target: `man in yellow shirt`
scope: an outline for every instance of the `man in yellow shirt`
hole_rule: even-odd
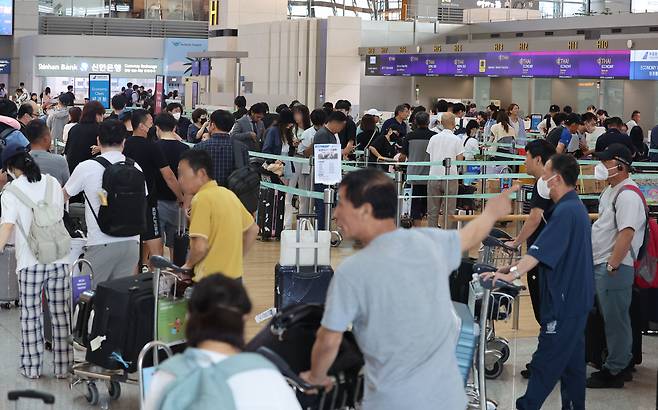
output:
[[[209,153],[203,150],[187,150],[181,157],[178,168],[178,179],[185,194],[194,195],[191,203],[190,240],[190,250],[184,268],[189,269],[194,268],[194,281],[198,282],[203,278],[212,274],[221,273],[233,279],[241,279],[243,274],[243,257],[254,244],[258,233],[258,228],[253,218],[233,192],[218,185],[212,177],[212,161]]]

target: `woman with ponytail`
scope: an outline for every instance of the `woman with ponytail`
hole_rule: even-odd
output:
[[[46,243],[54,246],[57,252],[33,252],[35,244],[31,228],[36,211],[31,210],[33,205],[45,201],[40,206],[40,216],[44,211],[54,218],[58,215],[62,218],[64,210],[64,197],[58,181],[52,176],[42,174],[36,162],[21,144],[10,143],[3,149],[1,157],[3,169],[12,180],[5,188],[1,198],[2,216],[0,223],[0,251],[4,251],[9,238],[13,235],[15,240],[16,269],[19,283],[21,339],[21,374],[28,379],[38,379],[41,375],[44,345],[42,327],[42,323],[52,326],[54,365],[55,376],[60,379],[66,379],[73,360],[71,347],[68,343],[69,331],[69,306],[67,298],[69,285],[67,273],[69,269],[66,259],[70,245],[64,238]],[[42,320],[42,293],[44,289],[50,312],[50,320]],[[55,235],[59,235],[58,225],[50,225],[46,227]],[[37,240],[37,250],[42,251],[41,243]],[[44,258],[48,258],[49,263],[45,263]]]
[[[145,410],[191,409],[200,410],[230,409],[243,410],[250,409],[301,410],[293,392],[277,369],[260,355],[241,352],[244,345],[244,327],[252,306],[246,291],[240,281],[229,278],[221,274],[214,274],[203,279],[196,284],[188,304],[188,315],[186,327],[187,348],[185,352],[166,361],[156,369],[145,402]],[[228,401],[232,406],[223,405]]]

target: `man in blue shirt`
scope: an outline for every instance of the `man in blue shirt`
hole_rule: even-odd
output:
[[[386,135],[389,128],[393,128],[394,132],[394,137],[391,139],[397,143],[401,143],[407,133],[407,125],[405,121],[407,120],[410,114],[410,110],[406,105],[402,104],[397,106],[394,113],[394,117],[388,119],[383,123],[380,135]]]
[[[541,295],[539,344],[530,364],[531,375],[525,395],[519,398],[516,403],[517,409],[540,409],[557,382],[561,380],[562,409],[585,410],[585,392],[586,372],[584,335],[588,314],[594,304],[594,272],[591,241],[591,227],[587,211],[574,189],[578,180],[579,166],[573,155],[556,154],[546,164],[543,177],[538,183],[539,196],[550,199],[556,204],[546,213],[547,224],[526,255],[517,265],[501,269],[497,272],[485,275],[509,281],[519,278],[537,265],[541,272],[540,290]]]

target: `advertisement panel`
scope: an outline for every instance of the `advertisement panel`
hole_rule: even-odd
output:
[[[89,73],[89,101],[97,101],[101,103],[105,109],[110,109],[111,93],[111,89],[110,74],[104,73]]]
[[[0,59],[0,74],[10,74],[11,70],[11,63],[9,59]]]
[[[160,114],[162,110],[164,101],[164,86],[165,80],[163,75],[157,75],[156,77],[154,94],[155,100],[155,114]]]
[[[0,36],[9,36],[13,35],[13,0],[0,0]]]

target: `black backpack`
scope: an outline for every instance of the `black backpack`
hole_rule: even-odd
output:
[[[558,145],[564,128],[564,126],[558,126],[553,129],[547,134],[546,139],[549,143],[555,147]]]
[[[116,237],[128,237],[143,234],[146,229],[146,202],[145,179],[144,174],[135,165],[135,161],[129,158],[113,164],[103,157],[97,157],[93,159],[105,168],[103,175],[102,188],[107,192],[107,203],[100,206],[98,215],[91,209],[101,231],[108,235]],[[87,197],[86,202],[91,206]]]

